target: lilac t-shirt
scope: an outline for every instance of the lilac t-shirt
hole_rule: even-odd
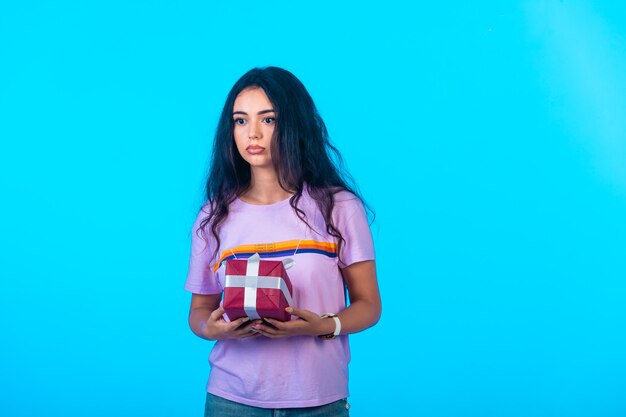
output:
[[[352,193],[342,191],[335,195],[333,221],[345,240],[337,257],[337,240],[327,233],[324,218],[305,188],[298,205],[306,214],[307,221],[314,230],[309,229],[298,217],[287,200],[268,205],[253,205],[238,199],[231,204],[228,216],[221,228],[219,259],[210,259],[215,247],[215,240],[208,229],[208,244],[195,233],[200,222],[207,214],[201,210],[193,226],[191,254],[185,289],[196,294],[222,294],[225,277],[225,259],[245,259],[258,252],[262,259],[280,260],[291,257],[296,264],[287,271],[293,286],[293,306],[320,314],[341,312],[345,308],[344,287],[340,269],[353,263],[374,259],[373,242],[363,205]],[[240,403],[263,408],[285,408],[319,406],[348,396],[348,365],[350,358],[348,335],[331,340],[322,340],[316,337],[307,336],[273,339],[262,336],[240,339],[230,339],[216,342],[209,356],[211,368],[206,392]]]

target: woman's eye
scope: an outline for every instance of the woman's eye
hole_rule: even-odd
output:
[[[276,119],[272,117],[266,117],[265,119],[264,117],[264,122],[268,124],[270,124],[275,123]]]
[[[241,125],[245,123],[245,120],[241,118],[236,118],[235,120],[234,118],[234,123],[237,124]]]

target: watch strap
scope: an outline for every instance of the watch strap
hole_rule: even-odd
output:
[[[318,336],[319,338],[326,339],[326,340],[333,339],[340,335],[341,329],[341,323],[337,315],[335,314],[323,314],[321,317],[322,319],[327,318],[332,318],[335,322],[335,329],[333,333]]]

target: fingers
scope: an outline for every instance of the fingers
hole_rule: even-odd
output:
[[[237,338],[247,338],[260,336],[262,334],[257,330],[256,330],[252,327],[255,323],[250,323],[249,326],[244,327],[243,329],[238,331]]]
[[[236,329],[243,325],[245,323],[251,319],[248,317],[243,317],[238,319],[237,319],[229,323],[229,325],[228,325],[230,329]]]
[[[231,336],[233,338],[244,338],[251,337],[259,335],[258,331],[253,330],[254,327],[259,325],[261,322],[260,320],[256,320],[251,322],[249,318],[242,318],[244,323],[236,328],[230,330]]]
[[[252,325],[261,323],[260,319],[252,323],[248,323],[251,319],[245,316],[228,322],[223,318],[224,310],[223,306],[220,306],[210,314],[205,326],[209,329],[207,332],[213,340],[223,340],[227,339],[249,337],[253,336],[249,331]]]
[[[302,319],[283,322],[275,319],[267,318],[251,320],[247,317],[240,318],[231,322],[226,322],[216,323],[222,330],[224,338],[247,338],[261,335],[270,338],[281,338],[299,335],[311,334],[311,328],[316,320],[320,320],[320,317],[316,314],[307,310],[302,310],[294,308],[288,308],[286,311],[299,317]],[[215,316],[212,313],[212,318],[218,315],[220,308],[214,312]]]
[[[250,332],[250,331],[245,334],[239,337],[239,338],[243,339],[244,338],[248,338],[261,336],[262,335],[258,332]]]
[[[265,318],[261,320],[255,320],[249,328],[250,332],[269,337],[278,337],[280,333],[284,333],[283,331],[278,329],[279,328],[274,327],[274,322],[278,322],[276,320]]]
[[[319,319],[319,315],[307,310],[304,310],[293,307],[288,307],[284,310],[291,314],[301,318],[307,321],[310,321],[315,319]]]
[[[285,323],[275,319],[269,318],[263,318],[262,320],[268,324],[268,326],[274,329],[285,330]]]
[[[273,329],[267,326],[260,325],[256,327],[258,331],[254,333],[256,333],[270,338],[277,338],[290,336],[285,331]]]
[[[265,336],[272,338],[289,337],[303,334],[307,334],[306,328],[310,325],[306,320],[294,320],[287,322],[282,322],[276,319],[264,318],[263,320],[268,324],[263,323],[253,326],[256,328]]]

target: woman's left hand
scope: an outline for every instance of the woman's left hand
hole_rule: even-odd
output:
[[[292,307],[287,307],[286,310],[289,313],[298,317],[298,319],[285,322],[269,318],[263,319],[276,328],[263,323],[252,326],[262,335],[271,338],[281,338],[302,335],[316,336],[333,332],[335,324],[333,320],[323,319],[317,314],[313,312]]]

